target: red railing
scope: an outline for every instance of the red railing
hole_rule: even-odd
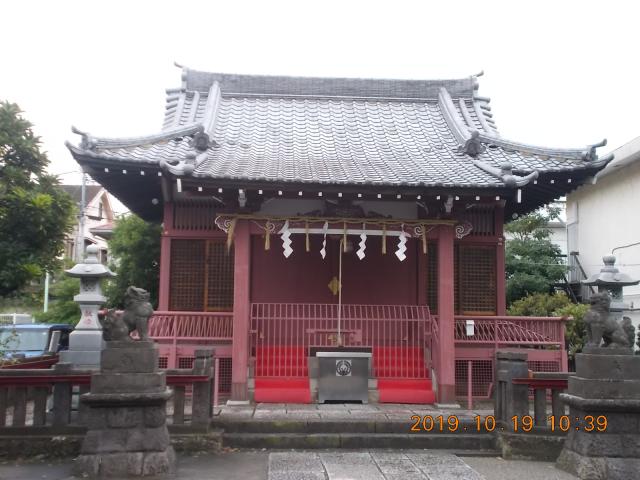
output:
[[[340,346],[365,348],[372,351],[374,375],[380,377],[415,378],[426,375],[425,350],[430,345],[430,316],[428,307],[412,305],[342,305],[340,313],[336,304],[266,303],[253,303],[251,307],[251,329],[250,334],[251,356],[255,358],[255,376],[303,377],[308,375],[307,358],[314,347],[335,347]],[[338,329],[338,312],[340,316],[340,329]]]
[[[439,325],[437,316],[432,316],[430,324],[431,329],[430,342],[430,353],[431,363],[433,371],[437,374],[440,370],[440,360],[439,353],[440,355],[439,334]],[[437,378],[434,380],[437,381]]]
[[[21,370],[0,370],[0,433],[6,432],[11,427],[65,427],[70,426],[81,427],[86,424],[87,405],[81,402],[74,408],[73,393],[76,386],[80,394],[88,393],[92,372],[86,370],[25,369]],[[217,372],[212,361],[211,352],[200,353],[192,369],[180,369],[166,370],[166,384],[173,389],[173,397],[167,406],[167,411],[171,416],[173,426],[189,423],[192,427],[198,425],[206,428],[210,421],[212,412],[210,407],[218,405],[214,389]],[[185,413],[189,415],[189,422],[185,422]],[[48,403],[53,407],[49,410]]]
[[[156,311],[149,321],[149,335],[157,341],[176,340],[184,341],[205,340],[231,340],[233,332],[233,312],[196,312],[174,311]]]
[[[198,312],[176,311],[156,311],[149,321],[149,336],[155,340],[159,349],[159,367],[173,369],[180,368],[191,368],[195,357],[195,351],[205,346],[215,348],[215,380],[216,384],[215,393],[216,397],[230,394],[231,384],[231,344],[233,332],[233,312]]]
[[[565,348],[564,325],[567,319],[563,317],[476,316],[463,315],[455,317],[455,325],[456,391],[457,395],[467,397],[467,403],[471,404],[471,398],[489,398],[495,381],[494,376],[495,355],[498,349],[512,349],[523,348],[528,354],[528,367],[535,372],[561,372],[567,369],[567,352]],[[466,335],[466,320],[474,320],[474,335]]]
[[[160,350],[160,367],[165,368],[190,368],[194,357],[195,350],[206,346],[216,346],[216,357],[226,357],[221,352],[220,344],[231,344],[233,331],[233,312],[195,312],[173,311],[157,311],[151,318],[149,324],[149,336],[155,340]]]
[[[496,346],[556,346],[564,349],[564,327],[565,317],[528,317],[506,316],[455,316],[455,344],[492,344]],[[469,337],[466,333],[466,320],[474,320],[474,334]]]

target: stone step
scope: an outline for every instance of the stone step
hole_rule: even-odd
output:
[[[466,433],[350,433],[248,433],[225,432],[222,437],[223,447],[242,448],[286,449],[376,449],[380,448],[391,449],[421,449],[458,450],[479,452],[483,454],[499,456],[496,446],[495,436],[491,434]]]
[[[456,432],[449,432],[445,418],[443,432],[439,431],[439,426],[437,422],[431,431],[426,431],[421,422],[417,427],[418,431],[412,432],[411,428],[415,423],[408,414],[407,419],[380,419],[374,420],[366,417],[355,419],[338,418],[334,419],[283,418],[269,419],[241,418],[217,418],[213,420],[211,426],[227,433],[266,433],[281,434],[292,433],[299,434],[310,433],[329,434],[352,433],[386,433],[419,435],[452,433],[456,435],[485,434],[490,433],[483,429],[478,431],[476,422],[473,418],[460,417]]]

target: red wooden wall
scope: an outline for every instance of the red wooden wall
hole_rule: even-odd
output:
[[[333,277],[338,277],[338,239],[327,238],[327,255],[324,260],[320,254],[322,237],[317,235],[310,236],[310,252],[305,252],[305,235],[292,235],[294,253],[288,259],[283,256],[281,242],[278,237],[271,238],[271,250],[264,250],[263,237],[252,236],[251,289],[251,302],[294,303],[337,303],[338,297],[333,295],[328,286]],[[359,237],[349,236],[354,250],[343,254],[343,304],[400,304],[413,305],[418,303],[418,271],[422,263],[416,261],[416,240],[408,240],[407,258],[401,263],[395,255],[397,237],[387,237],[387,254],[381,255],[381,237],[367,237],[366,257],[360,261],[355,253],[358,248]]]

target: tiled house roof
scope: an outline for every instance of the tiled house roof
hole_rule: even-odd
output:
[[[61,185],[62,189],[69,194],[77,205],[80,205],[81,201],[82,191],[82,185]],[[85,199],[87,203],[94,198],[102,189],[103,187],[99,185],[86,185],[86,197]]]
[[[578,172],[583,176],[593,175],[611,159],[596,156],[595,145],[577,149],[558,149],[535,147],[503,139],[498,133],[488,99],[476,95],[477,77],[454,80],[382,80],[305,78],[215,74],[184,69],[182,88],[167,91],[166,112],[162,130],[158,134],[132,138],[100,138],[84,133],[81,146],[68,146],[78,161],[128,165],[155,166],[175,176],[243,183],[409,187],[420,188],[497,189],[523,187],[542,175]]]

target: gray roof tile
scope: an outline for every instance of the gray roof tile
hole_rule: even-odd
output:
[[[577,150],[540,149],[502,140],[498,135],[491,117],[486,115],[487,100],[474,97],[475,78],[443,81],[410,81],[347,79],[309,79],[290,77],[259,77],[186,71],[182,91],[168,91],[166,114],[162,134],[156,135],[145,144],[143,137],[132,140],[91,138],[83,150],[95,156],[149,163],[182,162],[195,151],[190,141],[195,125],[205,129],[208,107],[214,117],[209,132],[210,146],[193,171],[193,176],[226,179],[324,184],[500,187],[505,185],[501,179],[474,165],[474,159],[498,168],[505,162],[512,163],[514,173],[525,175],[537,169],[540,173],[596,168],[595,158]],[[458,138],[468,136],[473,129],[483,135],[484,151],[473,158],[462,151]],[[442,86],[451,97],[454,112],[437,98]],[[207,102],[209,95],[221,95],[217,102]],[[454,135],[453,127],[467,130]],[[443,110],[449,108],[449,123]]]

